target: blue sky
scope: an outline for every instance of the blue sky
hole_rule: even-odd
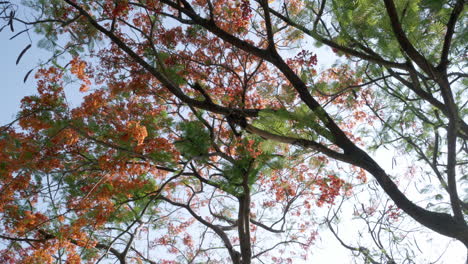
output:
[[[26,83],[23,83],[23,79],[27,72],[37,64],[40,58],[46,56],[46,52],[40,50],[34,45],[25,53],[18,65],[15,64],[18,56],[21,52],[30,42],[29,38],[25,33],[12,40],[8,40],[13,34],[9,28],[5,28],[0,34],[0,78],[1,82],[0,89],[0,124],[4,124],[13,120],[19,108],[21,97],[35,93],[34,82],[33,76],[31,75]],[[21,29],[17,28],[16,32]]]

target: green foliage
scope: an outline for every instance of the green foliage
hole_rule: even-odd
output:
[[[210,135],[208,131],[201,122],[197,121],[191,121],[179,123],[179,126],[182,133],[180,141],[174,142],[177,149],[182,155],[188,159],[192,159],[196,157],[204,159],[208,157],[201,157],[209,152],[208,151],[211,144],[210,141]]]
[[[340,26],[338,34],[334,36],[334,41],[343,46],[352,46],[356,43],[365,41],[373,50],[391,60],[400,59],[404,59],[392,30],[390,21],[387,15],[383,1],[359,0],[352,1],[344,0],[335,0],[331,1],[330,8],[334,13],[333,17]],[[397,0],[395,3],[402,26],[411,42],[427,57],[432,61],[438,59],[436,55],[440,52],[442,40],[445,31],[444,26],[447,22],[450,15],[451,8],[444,1],[430,0],[416,0],[412,1],[402,0]]]
[[[74,20],[79,26],[75,27],[74,32],[67,37],[73,40],[69,42],[74,43],[78,42],[83,45],[69,45],[59,42],[60,35],[65,33],[64,26],[57,23],[35,23],[34,28],[35,32],[44,37],[38,42],[38,46],[58,54],[62,51],[60,46],[68,46],[67,51],[73,56],[77,56],[85,51],[86,46],[90,51],[95,47],[96,43],[100,42],[101,38],[98,30],[85,19],[76,19],[75,17],[71,17],[67,11],[66,5],[63,1],[55,0],[50,1],[44,0],[24,0],[23,4],[30,7],[40,13],[44,20],[50,19],[55,21],[57,17],[64,21],[69,21]]]
[[[329,131],[320,124],[320,116],[313,112],[305,105],[300,105],[290,112],[284,109],[274,110],[276,111],[268,110],[264,110],[260,112],[259,117],[254,123],[258,128],[272,132],[279,135],[294,137],[302,137],[314,140],[317,140],[319,136],[321,136],[331,141],[332,141],[333,137]]]

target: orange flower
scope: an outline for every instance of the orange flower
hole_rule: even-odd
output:
[[[89,76],[86,74],[85,69],[87,67],[87,63],[86,62],[81,60],[76,57],[70,61],[71,67],[71,73],[73,74],[84,83],[80,86],[80,92],[85,92],[89,90],[91,83],[89,79]]]
[[[146,137],[148,136],[147,130],[145,126],[142,125],[141,126],[139,121],[130,121],[127,125],[128,132],[132,137],[134,139],[137,141],[137,145],[141,145]]]

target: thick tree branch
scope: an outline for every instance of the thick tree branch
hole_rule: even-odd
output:
[[[269,132],[255,127],[251,125],[248,125],[244,128],[249,132],[259,136],[263,138],[283,143],[299,146],[305,148],[311,149],[325,154],[335,159],[340,160],[346,162],[350,161],[348,157],[343,154],[330,149],[321,144],[314,141],[298,138],[289,137],[275,134]]]
[[[349,47],[344,46],[323,37],[314,31],[308,29],[304,26],[298,24],[289,18],[274,10],[270,8],[270,12],[282,20],[289,25],[300,30],[311,37],[320,42],[332,48],[334,48],[346,54],[368,61],[390,68],[406,69],[406,65],[403,63],[397,63],[390,61],[385,60],[379,57],[378,57],[360,52]]]
[[[232,261],[236,264],[241,264],[240,259],[240,254],[233,247],[229,239],[229,238],[223,230],[219,227],[209,222],[204,219],[199,215],[193,211],[191,207],[187,204],[179,203],[171,200],[163,196],[162,196],[157,197],[161,200],[165,201],[173,205],[184,208],[198,221],[215,232],[222,240],[225,246],[228,251]]]
[[[274,51],[275,49],[274,33],[273,31],[271,18],[269,10],[268,0],[259,0],[260,5],[261,5],[264,12],[265,20],[265,25],[267,33],[267,38],[268,48],[270,51]]]
[[[437,68],[443,69],[446,71],[449,62],[448,58],[450,49],[455,28],[457,21],[464,8],[465,0],[458,0],[455,5],[450,16],[450,18],[448,22],[447,27],[446,33],[444,38],[444,42],[441,55],[440,62]]]
[[[407,37],[403,29],[393,0],[384,0],[385,5],[387,13],[389,17],[394,34],[403,51],[422,69],[426,72],[429,76],[434,77],[434,72],[435,70],[433,66],[427,61],[425,57],[418,52]]]

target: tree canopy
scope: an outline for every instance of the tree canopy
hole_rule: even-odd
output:
[[[405,238],[394,235],[383,244],[380,231],[389,233],[402,232],[395,226],[401,218],[409,219],[419,226],[461,242],[468,248],[468,196],[466,191],[468,152],[466,45],[468,40],[466,4],[464,0],[277,0],[24,0],[21,5],[7,1],[0,2],[1,30],[10,30],[13,37],[34,32],[43,38],[36,43],[27,43],[16,63],[25,59],[32,44],[51,51],[51,58],[26,74],[25,79],[35,77],[38,94],[24,97],[16,120],[0,128],[0,237],[2,244],[0,259],[5,263],[89,263],[112,261],[127,263],[290,263],[306,257],[318,234],[318,225],[325,223],[340,242],[365,263],[415,263],[409,250],[393,250]],[[374,244],[372,248],[341,239],[335,227],[340,201],[350,199],[358,188],[368,195],[385,197],[388,201],[378,209],[356,204],[353,215],[379,227],[379,231],[369,228]],[[405,173],[402,167],[386,173],[375,156],[375,149],[395,148],[412,168]],[[419,184],[419,194],[406,193],[399,183],[406,181]],[[69,90],[80,90],[82,99],[76,107],[69,100]],[[337,57],[336,64],[320,67],[321,56]],[[332,208],[324,223],[315,212],[320,208]]]

